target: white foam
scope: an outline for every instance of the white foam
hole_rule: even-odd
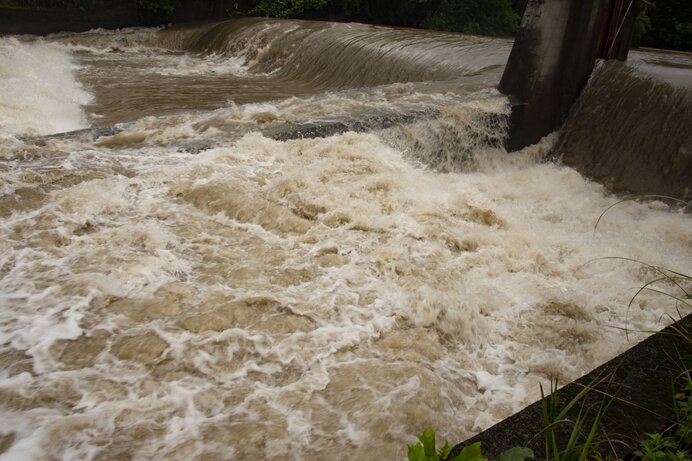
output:
[[[178,76],[223,75],[228,74],[236,76],[249,76],[249,71],[244,58],[231,56],[219,55],[196,56],[186,54],[182,55],[166,55],[158,56],[153,62],[150,72],[162,75]]]
[[[0,227],[7,246],[2,343],[29,354],[35,374],[9,377],[2,385],[11,392],[28,389],[27,399],[44,413],[8,409],[2,417],[13,423],[16,440],[6,456],[39,457],[51,449],[57,458],[84,457],[107,450],[97,441],[127,438],[136,424],[154,424],[144,443],[126,448],[132,458],[188,459],[211,453],[232,453],[236,457],[280,458],[289,447],[299,458],[316,459],[328,452],[398,454],[418,431],[433,425],[445,439],[458,440],[497,421],[537,397],[539,382],[554,374],[571,379],[629,346],[622,332],[607,327],[624,324],[631,288],[647,280],[639,268],[589,260],[615,253],[689,271],[689,217],[669,212],[665,206],[630,203],[612,211],[594,236],[594,218],[614,200],[569,168],[541,163],[541,145],[512,157],[490,150],[476,172],[441,174],[411,163],[376,135],[350,133],[328,138],[278,142],[256,133],[192,156],[166,155],[168,148],[148,146],[134,151],[72,145],[70,172],[107,171],[106,158],[126,158],[132,177],[116,174],[55,189],[37,210],[17,213]],[[66,369],[59,348],[101,330],[109,336],[93,365]],[[649,296],[636,300],[628,321],[638,328],[656,328],[673,306]],[[50,410],[62,400],[44,404],[40,395],[60,383],[78,397],[63,415]],[[122,309],[116,302],[155,299],[156,303]],[[123,355],[121,342],[143,337]],[[61,237],[57,244],[42,237],[56,230]],[[25,229],[21,242],[11,229]]]
[[[82,106],[91,102],[92,97],[77,80],[74,73],[76,66],[68,50],[58,45],[42,41],[24,42],[10,36],[9,38],[0,38],[0,133],[21,134],[46,134],[69,131],[87,127],[88,123]]]
[[[13,359],[0,380],[0,388],[12,396],[0,416],[16,439],[2,459],[125,457],[137,459],[284,459],[289,450],[296,459],[322,459],[330,452],[357,459],[400,459],[418,431],[434,426],[442,438],[455,442],[501,419],[538,397],[538,383],[550,377],[575,378],[646,336],[612,328],[626,325],[646,331],[662,327],[661,317],[676,308],[670,300],[643,293],[627,312],[630,297],[650,276],[635,265],[596,259],[603,256],[627,256],[690,273],[690,218],[657,204],[626,203],[611,210],[594,233],[593,226],[601,211],[617,200],[569,168],[542,161],[551,139],[511,156],[499,149],[477,147],[474,168],[442,174],[409,160],[426,157],[420,145],[410,144],[406,153],[381,132],[279,142],[253,132],[233,141],[215,138],[225,125],[253,124],[258,118],[297,121],[366,108],[367,96],[330,95],[320,98],[234,107],[208,113],[144,119],[125,127],[124,135],[143,133],[150,143],[109,143],[76,136],[17,147],[13,137],[0,138],[12,151],[0,176],[25,196],[3,202],[11,213],[0,222],[0,350]],[[490,91],[485,100],[455,107],[456,96],[403,94],[404,107],[450,106],[449,117],[401,127],[414,134],[470,119],[475,112],[504,114],[506,101]],[[210,147],[195,155],[177,152],[176,145],[191,137]],[[374,103],[385,108],[397,107],[383,94]],[[24,360],[32,373],[20,372]]]

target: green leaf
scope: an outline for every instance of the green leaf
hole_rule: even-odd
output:
[[[489,461],[481,454],[481,442],[477,442],[464,448],[459,455],[450,461]]]
[[[418,438],[422,444],[426,458],[429,459],[436,459],[437,455],[436,450],[436,438],[435,431],[431,429],[427,429],[422,433],[418,435]]]
[[[408,446],[408,461],[427,461],[424,449],[422,445],[419,443],[417,444]]]
[[[444,460],[445,459],[448,457],[451,451],[451,448],[447,442],[446,441],[444,447],[440,449],[439,454],[440,459]]]
[[[494,461],[523,461],[527,459],[532,460],[534,459],[534,453],[532,449],[524,447],[515,447],[501,453]]]

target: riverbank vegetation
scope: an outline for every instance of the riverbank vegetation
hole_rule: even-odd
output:
[[[259,0],[253,11],[258,14],[274,17],[304,17],[314,19],[354,20],[379,24],[425,28],[438,30],[488,35],[511,36],[517,31],[527,0],[365,0]]]
[[[568,417],[568,411],[586,395],[595,390],[588,386],[564,407],[559,406],[557,383],[551,383],[551,392],[547,395],[542,395],[541,406],[543,410],[544,451],[542,459],[549,461],[580,460],[594,459],[599,460],[615,460],[620,458],[612,451],[613,443],[623,443],[612,438],[610,434],[599,434],[601,419],[607,409],[608,399],[604,400],[605,405],[589,416],[581,409],[575,419]],[[658,432],[647,433],[639,445],[627,448],[630,454],[627,459],[633,459],[643,461],[689,461],[692,457],[692,377],[689,367],[689,358],[682,358],[686,366],[672,387],[673,412],[667,425]],[[436,435],[434,430],[428,429],[417,436],[419,442],[408,447],[408,461],[490,461],[481,452],[482,442],[476,442],[461,449],[458,454],[452,456],[452,449],[446,442],[443,448],[436,449]],[[525,447],[512,447],[501,454],[493,461],[522,461],[535,459],[533,450]],[[556,437],[556,427],[568,426],[569,438],[564,440]]]
[[[518,29],[527,0],[210,0],[202,3],[189,0],[0,0],[0,10],[18,9],[35,11],[56,10],[71,11],[82,16],[95,12],[126,8],[140,18],[143,25],[172,21],[181,22],[209,17],[227,17],[235,15],[250,15],[280,18],[296,18],[322,20],[353,21],[394,26],[416,27],[463,33],[498,36],[512,36]],[[692,51],[692,3],[687,0],[658,0],[653,2],[641,2],[642,8],[638,16],[634,44],[651,47]]]

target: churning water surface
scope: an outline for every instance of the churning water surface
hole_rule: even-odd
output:
[[[617,255],[692,273],[692,219],[662,203],[624,203],[611,210],[594,232],[596,218],[618,199],[569,168],[546,159],[553,137],[513,155],[502,151],[509,102],[495,90],[512,41],[413,30],[314,22],[243,20],[167,30],[140,29],[0,39],[0,460],[68,459],[298,459],[402,459],[416,432],[433,426],[441,438],[459,442],[537,399],[539,383],[558,376],[562,382],[579,377],[666,324],[676,308],[669,298],[643,293],[627,306],[636,289],[657,275],[641,264],[599,258]],[[664,67],[649,50],[638,57],[649,71]]]

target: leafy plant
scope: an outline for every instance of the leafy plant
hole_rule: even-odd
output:
[[[162,12],[167,15],[172,14],[175,10],[181,6],[180,0],[137,0],[137,4],[141,7],[148,10],[155,12]]]
[[[639,45],[644,34],[645,34],[652,29],[652,25],[651,20],[647,13],[648,13],[648,5],[644,4],[641,8],[635,19],[632,43],[633,46],[639,46]]]
[[[495,461],[523,461],[528,459],[530,460],[534,459],[534,453],[532,449],[524,447],[513,447],[500,454]]]
[[[476,34],[511,36],[517,32],[521,19],[520,13],[515,10],[510,0],[472,0],[460,2],[453,0],[442,0],[436,10],[432,11],[422,23],[422,27],[440,30]]]
[[[254,11],[258,14],[271,17],[284,18],[298,15],[307,10],[324,8],[329,2],[329,0],[260,0],[257,5]]]
[[[482,455],[481,442],[477,442],[463,448],[461,452],[453,458],[449,458],[452,448],[446,443],[441,449],[437,450],[436,445],[436,439],[435,430],[428,429],[417,436],[419,443],[408,446],[408,461],[488,461],[488,459]],[[495,461],[523,461],[527,459],[533,459],[534,455],[532,449],[521,447],[514,447],[504,452],[497,457]]]
[[[444,460],[449,456],[451,449],[447,443],[438,451],[436,447],[436,435],[434,429],[428,429],[417,436],[419,443],[414,445],[408,446],[408,461],[437,461]]]
[[[634,453],[643,461],[679,461],[692,459],[691,449],[692,445],[692,380],[688,370],[684,374],[685,385],[675,395],[675,421],[672,427],[662,433],[652,433],[646,434],[646,439],[642,441],[639,449]]]

